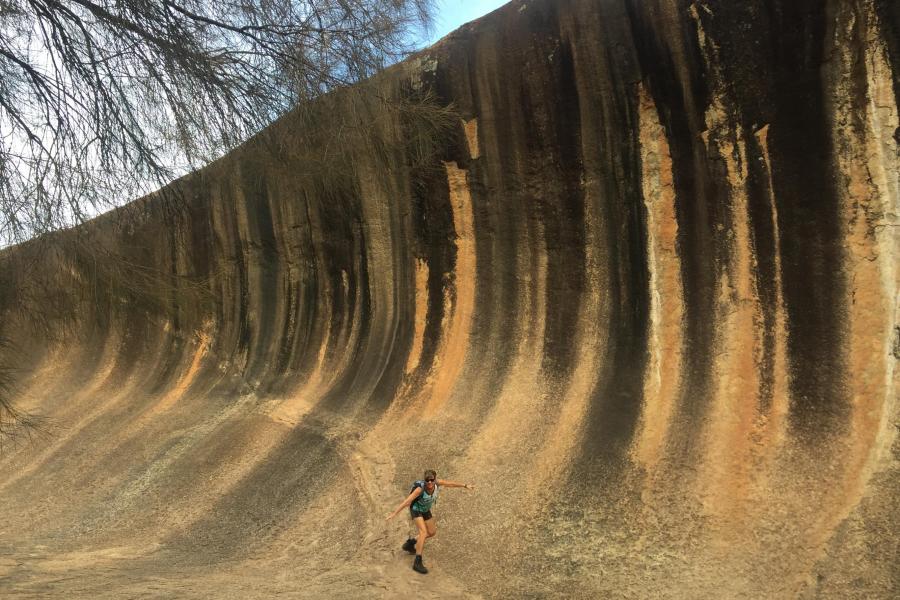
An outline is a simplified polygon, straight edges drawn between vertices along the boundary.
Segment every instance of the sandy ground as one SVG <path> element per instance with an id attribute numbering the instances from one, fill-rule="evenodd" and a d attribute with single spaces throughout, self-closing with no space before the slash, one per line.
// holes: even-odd
<path id="1" fill-rule="evenodd" d="M 208 568 L 180 568 L 177 563 L 163 564 L 164 560 L 153 553 L 143 554 L 141 549 L 123 547 L 102 549 L 89 552 L 50 555 L 36 547 L 25 553 L 4 551 L 0 560 L 0 588 L 4 597 L 27 598 L 65 597 L 96 598 L 213 598 L 294 597 L 315 598 L 356 596 L 371 598 L 423 597 L 428 598 L 479 598 L 483 596 L 466 590 L 466 585 L 443 567 L 439 558 L 428 561 L 430 572 L 427 576 L 412 572 L 409 554 L 384 548 L 385 543 L 360 548 L 339 565 L 324 561 L 317 566 L 313 564 L 284 565 L 283 571 L 252 561 L 235 565 L 222 565 L 211 574 Z"/>

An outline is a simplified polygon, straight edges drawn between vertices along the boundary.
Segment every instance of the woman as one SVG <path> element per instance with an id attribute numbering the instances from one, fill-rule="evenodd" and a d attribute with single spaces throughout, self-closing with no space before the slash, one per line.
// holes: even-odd
<path id="1" fill-rule="evenodd" d="M 426 470 L 423 479 L 414 483 L 411 492 L 403 502 L 387 517 L 387 521 L 391 520 L 406 507 L 410 508 L 411 517 L 418 530 L 417 538 L 408 538 L 403 545 L 403 550 L 416 554 L 412 569 L 425 575 L 428 571 L 422 561 L 422 554 L 425 542 L 429 538 L 436 535 L 436 523 L 431 511 L 441 487 L 474 489 L 474 485 L 437 479 L 435 470 Z"/>

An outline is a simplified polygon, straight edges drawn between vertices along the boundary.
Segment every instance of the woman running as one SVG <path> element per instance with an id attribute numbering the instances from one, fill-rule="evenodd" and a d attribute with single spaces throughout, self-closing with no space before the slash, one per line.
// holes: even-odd
<path id="1" fill-rule="evenodd" d="M 417 538 L 408 538 L 402 547 L 405 551 L 416 554 L 412 569 L 425 575 L 428 571 L 422 561 L 422 554 L 426 539 L 436 536 L 436 523 L 431 511 L 441 487 L 474 489 L 474 485 L 437 479 L 435 470 L 426 470 L 423 480 L 415 481 L 408 497 L 387 517 L 387 521 L 391 520 L 406 507 L 410 508 L 411 517 L 418 530 Z"/>

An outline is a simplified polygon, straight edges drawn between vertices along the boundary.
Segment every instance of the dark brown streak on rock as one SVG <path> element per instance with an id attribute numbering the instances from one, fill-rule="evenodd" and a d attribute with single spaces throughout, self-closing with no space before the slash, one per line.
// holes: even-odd
<path id="1" fill-rule="evenodd" d="M 422 177 L 412 191 L 412 205 L 411 210 L 413 250 L 417 258 L 424 261 L 428 269 L 426 318 L 421 351 L 417 372 L 421 374 L 427 373 L 432 366 L 442 332 L 441 327 L 444 317 L 444 287 L 455 266 L 455 252 L 453 222 L 445 173 L 441 169 Z"/>
<path id="2" fill-rule="evenodd" d="M 748 202 L 751 242 L 756 262 L 756 279 L 762 319 L 762 354 L 759 366 L 760 387 L 759 410 L 761 414 L 767 414 L 772 404 L 775 384 L 774 376 L 776 339 L 776 321 L 778 305 L 780 301 L 780 289 L 775 285 L 779 275 L 776 271 L 777 267 L 776 223 L 773 217 L 772 194 L 769 184 L 769 176 L 761 149 L 752 130 L 746 130 L 744 136 L 746 142 L 748 166 Z"/>
<path id="3" fill-rule="evenodd" d="M 282 258 L 276 287 L 279 291 L 278 296 L 282 298 L 280 312 L 276 315 L 279 321 L 273 324 L 277 338 L 273 343 L 274 357 L 272 371 L 274 377 L 269 378 L 261 390 L 266 394 L 283 394 L 297 385 L 296 367 L 292 363 L 293 352 L 298 336 L 308 334 L 306 316 L 299 301 L 302 297 L 302 278 L 312 270 L 304 246 L 303 233 L 306 229 L 299 221 L 297 211 L 303 212 L 303 206 L 296 197 L 297 191 L 291 178 L 281 171 L 274 171 L 270 175 L 279 185 L 277 193 L 272 194 L 273 200 L 270 204 L 273 214 L 278 216 L 273 225 L 278 254 Z"/>
<path id="4" fill-rule="evenodd" d="M 246 161 L 240 170 L 240 186 L 244 200 L 247 222 L 246 254 L 248 258 L 248 265 L 253 265 L 255 273 L 248 271 L 248 279 L 252 276 L 246 311 L 253 307 L 253 320 L 249 320 L 250 334 L 248 359 L 243 375 L 255 390 L 257 381 L 266 375 L 265 370 L 270 358 L 274 321 L 278 296 L 271 291 L 279 288 L 278 282 L 280 278 L 279 257 L 269 199 L 270 193 L 270 179 L 266 170 L 258 161 Z"/>
<path id="5" fill-rule="evenodd" d="M 878 17 L 881 35 L 884 39 L 888 57 L 891 67 L 893 82 L 893 89 L 895 98 L 900 98 L 900 3 L 895 0 L 874 0 L 875 9 Z M 900 129 L 895 134 L 896 143 L 900 146 Z"/>
<path id="6" fill-rule="evenodd" d="M 585 284 L 585 229 L 584 191 L 582 185 L 584 167 L 581 155 L 581 129 L 579 100 L 572 51 L 568 44 L 560 44 L 555 47 L 538 49 L 542 52 L 552 52 L 553 70 L 545 80 L 548 86 L 538 107 L 549 107 L 552 111 L 547 116 L 548 123 L 547 146 L 538 150 L 533 157 L 543 175 L 533 176 L 534 180 L 546 179 L 561 182 L 560 186 L 543 190 L 537 217 L 543 222 L 547 257 L 546 310 L 543 369 L 550 377 L 558 381 L 566 381 L 574 368 L 576 360 L 574 342 Z M 548 170 L 555 173 L 553 177 L 546 176 Z"/>
<path id="7" fill-rule="evenodd" d="M 238 224 L 233 170 L 229 177 L 223 164 L 219 182 L 212 181 L 213 209 L 221 223 L 217 238 L 221 254 L 226 261 L 219 286 L 221 295 L 217 322 L 222 325 L 222 333 L 216 338 L 217 346 L 214 351 L 228 361 L 228 377 L 220 381 L 217 392 L 241 391 L 241 373 L 234 367 L 243 366 L 242 362 L 248 351 L 250 342 L 249 305 L 249 290 L 247 258 Z"/>
<path id="8" fill-rule="evenodd" d="M 368 254 L 365 229 L 358 190 L 343 195 L 342 210 L 328 211 L 332 218 L 339 218 L 341 212 L 347 220 L 348 237 L 346 246 L 338 250 L 333 243 L 331 248 L 346 257 L 348 285 L 347 297 L 349 303 L 347 328 L 355 326 L 359 329 L 353 347 L 339 347 L 336 351 L 349 353 L 350 358 L 331 389 L 324 395 L 320 403 L 323 410 L 338 411 L 344 409 L 352 413 L 347 403 L 355 399 L 359 392 L 358 386 L 370 381 L 373 374 L 371 370 L 373 362 L 380 358 L 367 356 L 366 351 L 371 342 L 370 335 L 374 325 L 370 292 Z M 342 295 L 343 285 L 341 272 L 337 270 L 333 273 L 336 297 Z M 357 293 L 360 298 L 358 305 L 356 299 Z"/>
<path id="9" fill-rule="evenodd" d="M 609 312 L 605 339 L 609 340 L 601 374 L 592 395 L 583 443 L 575 472 L 600 471 L 612 478 L 622 475 L 628 463 L 628 449 L 633 439 L 642 404 L 644 375 L 648 358 L 649 296 L 649 274 L 647 260 L 647 220 L 640 183 L 641 168 L 639 142 L 637 78 L 631 34 L 622 24 L 626 21 L 624 10 L 603 7 L 597 27 L 603 34 L 599 63 L 604 67 L 600 72 L 586 75 L 599 78 L 592 87 L 602 92 L 594 99 L 601 125 L 596 138 L 600 186 L 599 203 L 593 211 L 605 224 L 606 237 L 601 260 L 605 260 Z"/>
<path id="10" fill-rule="evenodd" d="M 808 0 L 782 4 L 773 14 L 775 112 L 769 135 L 773 185 L 778 206 L 785 302 L 789 326 L 788 347 L 791 399 L 790 420 L 800 437 L 810 440 L 823 439 L 819 434 L 837 424 L 846 411 L 846 392 L 843 388 L 842 337 L 841 329 L 846 283 L 839 267 L 842 257 L 838 199 L 831 167 L 832 144 L 827 134 L 830 129 L 824 110 L 822 94 L 823 84 L 819 69 L 824 57 L 825 14 L 821 3 Z"/>
<path id="11" fill-rule="evenodd" d="M 476 88 L 476 107 L 481 118 L 479 133 L 487 139 L 493 139 L 499 152 L 484 168 L 485 179 L 484 194 L 478 198 L 485 200 L 486 211 L 475 210 L 477 291 L 474 331 L 484 332 L 478 336 L 486 348 L 491 348 L 498 358 L 498 368 L 492 382 L 500 390 L 517 354 L 520 337 L 517 326 L 523 298 L 519 294 L 520 285 L 516 265 L 519 238 L 526 229 L 522 221 L 526 200 L 523 196 L 521 185 L 523 175 L 515 149 L 524 146 L 522 99 L 520 95 L 523 74 L 518 65 L 517 54 L 508 50 L 519 46 L 505 29 L 490 44 L 480 39 L 480 44 L 493 45 L 507 49 L 492 57 L 487 53 L 476 62 L 476 69 L 483 73 L 515 73 L 504 89 L 485 89 L 484 85 Z M 517 66 L 512 68 L 511 60 L 516 60 Z M 489 410 L 491 406 L 483 406 L 483 410 Z"/>
<path id="12" fill-rule="evenodd" d="M 315 367 L 321 347 L 326 343 L 326 337 L 337 319 L 333 314 L 327 321 L 322 314 L 331 306 L 331 299 L 325 297 L 325 291 L 322 287 L 323 274 L 326 272 L 323 264 L 324 260 L 317 245 L 315 231 L 321 231 L 318 214 L 315 210 L 316 205 L 309 189 L 301 187 L 296 192 L 298 196 L 297 203 L 302 206 L 301 213 L 297 218 L 302 222 L 295 226 L 297 233 L 297 250 L 300 255 L 296 265 L 299 279 L 295 289 L 296 321 L 293 338 L 285 341 L 290 343 L 286 361 L 286 368 L 293 373 L 293 377 L 286 378 L 285 385 L 287 389 L 309 377 Z"/>
<path id="13" fill-rule="evenodd" d="M 415 272 L 408 231 L 408 216 L 409 189 L 403 179 L 409 172 L 403 169 L 395 168 L 384 177 L 392 183 L 386 187 L 393 200 L 389 205 L 390 215 L 390 242 L 393 279 L 382 283 L 390 286 L 393 320 L 383 324 L 382 342 L 383 352 L 373 347 L 369 352 L 374 363 L 373 373 L 375 384 L 367 404 L 368 416 L 379 415 L 390 406 L 393 399 L 397 397 L 402 382 L 414 335 L 415 302 L 405 292 L 415 288 Z M 396 162 L 402 161 L 404 157 L 394 157 Z"/>
<path id="14" fill-rule="evenodd" d="M 714 41 L 721 78 L 718 84 L 724 93 L 734 131 L 739 132 L 746 149 L 747 190 L 751 251 L 757 269 L 753 274 L 760 303 L 762 323 L 762 353 L 758 374 L 760 378 L 759 410 L 765 413 L 771 406 L 774 382 L 776 310 L 780 301 L 780 289 L 776 289 L 778 249 L 776 235 L 770 178 L 763 151 L 756 138 L 756 132 L 773 119 L 774 93 L 771 70 L 775 66 L 770 15 L 763 0 L 739 2 L 718 2 L 709 10 L 698 11 L 698 15 L 708 36 Z M 727 248 L 727 240 L 719 240 L 718 245 Z"/>

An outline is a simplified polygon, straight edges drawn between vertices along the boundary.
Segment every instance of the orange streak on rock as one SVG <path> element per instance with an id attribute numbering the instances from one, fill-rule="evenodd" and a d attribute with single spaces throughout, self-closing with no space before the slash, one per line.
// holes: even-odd
<path id="1" fill-rule="evenodd" d="M 59 402 L 55 404 L 62 409 L 59 414 L 53 413 L 47 415 L 54 423 L 64 426 L 59 435 L 54 435 L 41 452 L 28 458 L 30 462 L 0 484 L 0 488 L 8 487 L 35 471 L 50 457 L 83 429 L 109 408 L 113 406 L 126 395 L 125 386 L 121 386 L 114 391 L 107 391 L 116 365 L 121 343 L 120 333 L 115 330 L 104 340 L 103 354 L 96 372 L 84 386 L 64 402 Z M 68 373 L 78 370 L 60 365 L 58 373 Z M 36 395 L 42 394 L 41 386 L 37 385 L 30 392 Z M 70 350 L 69 357 L 77 357 L 78 353 Z"/>
<path id="2" fill-rule="evenodd" d="M 210 346 L 211 337 L 208 330 L 197 332 L 197 345 L 190 365 L 187 371 L 181 376 L 177 382 L 144 416 L 149 417 L 168 410 L 183 396 L 195 379 L 199 371 L 203 359 L 206 355 Z"/>
<path id="3" fill-rule="evenodd" d="M 852 85 L 843 78 L 854 72 L 853 63 L 858 57 L 844 47 L 837 63 L 840 69 L 835 77 L 832 101 L 835 105 L 835 159 L 845 177 L 842 201 L 847 271 L 847 368 L 851 404 L 850 429 L 844 442 L 843 473 L 844 483 L 835 504 L 824 509 L 820 521 L 819 541 L 823 543 L 861 500 L 871 476 L 889 459 L 897 433 L 891 422 L 897 414 L 896 362 L 892 354 L 900 279 L 898 275 L 896 221 L 900 208 L 896 177 L 900 167 L 893 136 L 900 125 L 892 85 L 892 71 L 881 44 L 865 45 L 866 87 L 865 130 L 861 131 L 852 115 L 861 112 L 853 104 Z M 874 16 L 870 14 L 865 28 L 870 31 L 876 26 Z M 867 17 L 854 15 L 848 21 L 848 28 L 857 26 L 855 19 Z"/>
<path id="4" fill-rule="evenodd" d="M 53 381 L 54 376 L 71 368 L 75 362 L 71 352 L 71 347 L 62 343 L 58 343 L 47 349 L 27 378 L 18 383 L 16 406 L 20 410 L 29 413 L 40 414 L 48 408 L 54 407 L 53 396 L 47 393 L 47 381 Z M 9 454 L 0 452 L 0 463 Z M 3 360 L 8 360 L 4 355 Z"/>
<path id="5" fill-rule="evenodd" d="M 445 305 L 449 310 L 447 323 L 442 329 L 443 339 L 435 359 L 432 378 L 428 389 L 429 395 L 425 409 L 426 415 L 433 415 L 449 398 L 465 361 L 470 334 L 472 315 L 474 310 L 476 265 L 474 227 L 471 196 L 469 191 L 466 171 L 459 168 L 455 162 L 444 162 L 447 173 L 454 224 L 457 238 L 456 268 L 454 274 L 453 287 L 448 290 L 445 299 Z"/>
<path id="6" fill-rule="evenodd" d="M 718 295 L 715 311 L 715 343 L 717 350 L 713 370 L 712 396 L 703 434 L 706 455 L 698 482 L 703 492 L 705 504 L 710 511 L 725 517 L 738 514 L 735 504 L 748 496 L 751 475 L 752 437 L 761 385 L 759 372 L 763 350 L 760 328 L 762 310 L 757 287 L 758 271 L 750 234 L 747 185 L 748 170 L 746 149 L 740 128 L 734 126 L 725 100 L 726 90 L 716 90 L 706 111 L 702 137 L 711 161 L 721 161 L 726 167 L 730 213 L 730 231 L 719 230 L 720 242 L 727 245 L 729 253 L 718 283 Z M 692 5 L 689 10 L 696 24 L 698 39 L 710 71 L 715 72 L 720 69 L 719 49 L 707 36 L 696 5 Z"/>
<path id="7" fill-rule="evenodd" d="M 478 137 L 478 122 L 476 117 L 467 121 L 463 120 L 463 125 L 470 157 L 473 159 L 478 159 L 481 155 Z"/>
<path id="8" fill-rule="evenodd" d="M 640 134 L 643 196 L 647 212 L 648 268 L 650 275 L 650 304 L 649 361 L 644 386 L 644 405 L 641 415 L 641 431 L 634 451 L 637 459 L 649 471 L 659 462 L 679 388 L 682 344 L 683 292 L 681 285 L 681 268 L 676 246 L 678 226 L 675 214 L 675 196 L 671 156 L 665 132 L 660 122 L 655 105 L 646 90 L 640 89 Z"/>
<path id="9" fill-rule="evenodd" d="M 721 133 L 716 139 L 719 156 L 726 166 L 730 190 L 732 234 L 728 268 L 722 273 L 718 288 L 716 345 L 718 349 L 714 370 L 716 383 L 707 429 L 707 456 L 704 468 L 707 499 L 710 508 L 727 513 L 734 508 L 734 502 L 746 497 L 749 483 L 752 435 L 760 391 L 759 366 L 762 353 L 762 335 L 756 324 L 761 323 L 761 307 L 756 288 L 756 267 L 751 245 L 746 185 L 747 172 L 745 147 L 739 133 L 727 130 L 724 111 L 714 105 L 706 116 L 712 128 Z"/>
<path id="10" fill-rule="evenodd" d="M 321 396 L 320 388 L 326 383 L 325 370 L 326 359 L 330 347 L 333 342 L 329 334 L 329 329 L 325 326 L 325 332 L 318 352 L 315 366 L 304 383 L 288 397 L 284 399 L 270 412 L 269 416 L 275 421 L 294 427 L 301 419 L 315 405 L 315 401 Z M 319 311 L 322 316 L 322 322 L 329 323 L 333 312 L 331 304 L 327 299 L 330 292 L 327 292 L 319 297 Z M 345 310 L 342 323 L 346 324 L 348 315 L 347 302 L 344 301 Z M 336 369 L 328 369 L 331 376 L 330 382 L 340 371 Z M 342 338 L 342 331 L 337 337 Z M 349 359 L 344 356 L 344 362 Z"/>
<path id="11" fill-rule="evenodd" d="M 407 375 L 411 374 L 419 364 L 424 340 L 424 330 L 426 325 L 428 304 L 428 284 L 429 268 L 427 262 L 422 260 L 417 260 L 415 274 L 416 281 L 415 294 L 414 337 L 411 351 L 409 355 L 405 369 Z"/>

